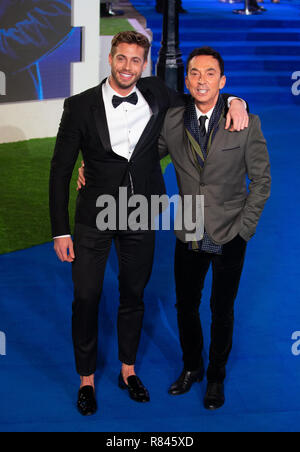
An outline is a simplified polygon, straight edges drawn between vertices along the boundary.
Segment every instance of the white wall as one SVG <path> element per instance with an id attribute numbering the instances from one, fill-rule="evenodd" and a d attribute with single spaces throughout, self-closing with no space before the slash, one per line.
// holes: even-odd
<path id="1" fill-rule="evenodd" d="M 38 101 L 2 104 L 0 106 L 0 143 L 4 143 L 20 141 L 36 138 L 54 137 L 57 133 L 59 124 L 63 109 L 63 99 L 57 99 L 55 100 Z"/>
<path id="2" fill-rule="evenodd" d="M 99 66 L 100 56 L 100 40 L 99 36 L 100 24 L 100 5 L 99 0 L 89 0 L 87 5 L 87 0 L 72 0 L 72 26 L 77 27 L 82 27 L 82 61 L 78 63 L 72 63 L 71 72 L 71 86 L 72 94 L 77 94 L 85 90 L 98 84 L 100 76 Z"/>

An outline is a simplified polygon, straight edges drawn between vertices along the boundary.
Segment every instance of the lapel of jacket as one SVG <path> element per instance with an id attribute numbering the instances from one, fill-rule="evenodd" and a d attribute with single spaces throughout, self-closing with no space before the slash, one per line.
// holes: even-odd
<path id="1" fill-rule="evenodd" d="M 217 149 L 221 147 L 225 137 L 225 134 L 227 134 L 227 132 L 225 129 L 226 118 L 222 118 L 220 122 L 218 130 L 213 141 L 207 157 L 207 160 L 211 158 Z"/>
<path id="2" fill-rule="evenodd" d="M 185 107 L 177 107 L 172 115 L 172 119 L 175 123 L 175 127 L 176 127 L 178 131 L 178 124 L 181 124 L 183 134 L 182 135 L 182 143 L 176 134 L 165 138 L 169 141 L 170 139 L 170 147 L 175 150 L 180 154 L 184 153 L 184 159 L 188 158 L 190 163 L 191 163 L 198 174 L 199 170 L 199 164 L 194 157 L 188 137 L 185 128 L 184 121 Z"/>
<path id="3" fill-rule="evenodd" d="M 151 134 L 151 132 L 159 113 L 159 105 L 157 100 L 155 96 L 151 90 L 143 86 L 143 82 L 142 80 L 138 82 L 137 87 L 138 88 L 149 105 L 153 113 L 137 144 L 133 153 L 132 158 L 139 152 L 139 150 L 143 149 L 144 145 L 148 138 Z"/>
<path id="4" fill-rule="evenodd" d="M 97 130 L 102 144 L 105 151 L 112 152 L 112 149 L 110 139 L 108 126 L 103 98 L 102 91 L 102 87 L 106 80 L 106 78 L 95 90 L 96 100 L 95 98 L 95 103 L 92 107 L 93 113 L 95 120 Z"/>

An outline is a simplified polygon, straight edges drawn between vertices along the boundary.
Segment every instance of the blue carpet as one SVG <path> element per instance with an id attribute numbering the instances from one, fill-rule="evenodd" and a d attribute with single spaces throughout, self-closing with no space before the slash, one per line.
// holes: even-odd
<path id="1" fill-rule="evenodd" d="M 299 97 L 291 98 L 287 89 L 284 102 L 278 102 L 275 97 L 264 103 L 259 99 L 250 99 L 251 110 L 261 116 L 264 132 L 269 144 L 273 181 L 272 196 L 267 205 L 255 237 L 249 244 L 246 263 L 236 307 L 236 322 L 234 344 L 229 364 L 226 385 L 227 404 L 216 413 L 207 412 L 203 407 L 204 383 L 194 386 L 188 395 L 172 398 L 167 393 L 168 387 L 181 370 L 181 357 L 177 333 L 173 271 L 172 266 L 175 238 L 172 232 L 158 232 L 157 237 L 155 264 L 152 277 L 145 294 L 146 313 L 137 369 L 151 393 L 151 403 L 142 406 L 135 403 L 116 387 L 119 365 L 117 356 L 116 323 L 118 297 L 116 253 L 112 251 L 108 264 L 99 318 L 100 323 L 99 344 L 99 369 L 97 376 L 99 412 L 94 418 L 84 419 L 77 413 L 75 405 L 78 383 L 74 368 L 70 326 L 72 291 L 70 266 L 58 263 L 50 244 L 6 255 L 0 256 L 0 330 L 6 334 L 6 356 L 0 356 L 0 431 L 34 431 L 179 432 L 232 432 L 243 431 L 286 432 L 299 431 L 300 405 L 300 357 L 292 354 L 292 332 L 300 331 L 299 284 L 299 242 L 300 216 L 298 209 L 300 188 L 299 179 L 300 157 L 297 145 L 300 139 L 299 120 Z M 296 2 L 285 2 L 280 6 L 266 4 L 270 10 L 270 18 L 283 21 L 300 20 L 298 10 L 290 11 Z M 210 321 L 209 302 L 211 274 L 208 275 L 201 310 L 205 339 L 205 360 L 207 364 Z M 232 7 L 207 0 L 205 7 L 209 18 L 224 16 Z M 183 18 L 186 28 L 189 21 L 203 20 L 201 3 L 188 1 L 183 5 L 193 13 Z M 149 27 L 152 22 L 159 24 L 161 17 L 153 12 L 153 2 L 133 1 L 149 18 Z M 169 195 L 177 191 L 173 166 L 168 166 L 165 174 Z M 234 33 L 243 27 L 232 29 L 232 39 L 235 43 Z M 263 82 L 263 72 L 256 76 Z M 268 21 L 268 17 L 251 19 Z"/>

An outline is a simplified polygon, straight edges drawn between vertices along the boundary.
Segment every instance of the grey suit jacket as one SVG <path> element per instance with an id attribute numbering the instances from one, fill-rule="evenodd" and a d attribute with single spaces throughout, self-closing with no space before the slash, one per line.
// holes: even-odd
<path id="1" fill-rule="evenodd" d="M 169 109 L 166 117 L 159 144 L 159 150 L 161 158 L 170 153 L 175 168 L 180 195 L 204 195 L 204 227 L 213 242 L 222 245 L 227 243 L 238 234 L 247 241 L 255 234 L 256 228 L 266 202 L 270 195 L 271 182 L 269 157 L 265 140 L 261 130 L 261 125 L 258 116 L 250 115 L 250 123 L 248 128 L 240 132 L 230 132 L 225 130 L 225 118 L 222 119 L 203 169 L 199 169 L 191 150 L 184 128 L 184 107 Z M 190 232 L 183 229 L 174 232 L 181 241 L 186 242 L 186 234 Z M 249 187 L 247 183 L 248 177 L 250 181 Z"/>

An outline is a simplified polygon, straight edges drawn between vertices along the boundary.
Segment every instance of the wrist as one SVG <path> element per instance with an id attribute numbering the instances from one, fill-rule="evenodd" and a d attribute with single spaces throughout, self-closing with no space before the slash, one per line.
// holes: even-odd
<path id="1" fill-rule="evenodd" d="M 241 98 L 235 97 L 229 97 L 228 100 L 228 108 L 229 108 L 233 105 L 234 105 L 236 101 L 241 102 L 244 106 L 245 109 L 247 109 L 247 105 L 245 101 Z"/>

